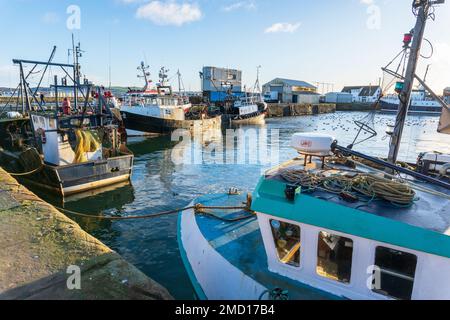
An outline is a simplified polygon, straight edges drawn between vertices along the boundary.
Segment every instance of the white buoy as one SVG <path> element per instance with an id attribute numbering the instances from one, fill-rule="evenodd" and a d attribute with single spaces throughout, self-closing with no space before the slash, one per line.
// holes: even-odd
<path id="1" fill-rule="evenodd" d="M 331 146 L 335 139 L 333 136 L 327 134 L 319 133 L 310 132 L 306 133 L 297 133 L 292 136 L 291 141 L 291 146 L 295 149 L 300 153 L 305 154 L 324 155 L 328 155 L 331 150 Z"/>

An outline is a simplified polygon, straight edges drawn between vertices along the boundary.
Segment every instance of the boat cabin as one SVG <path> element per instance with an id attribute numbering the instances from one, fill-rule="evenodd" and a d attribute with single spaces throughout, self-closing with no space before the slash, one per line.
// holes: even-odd
<path id="1" fill-rule="evenodd" d="M 130 112 L 137 113 L 144 116 L 154 117 L 163 119 L 178 120 L 182 121 L 185 120 L 185 113 L 190 109 L 191 105 L 183 100 L 182 98 L 174 95 L 158 91 L 154 92 L 131 92 L 124 95 L 121 110 L 125 112 Z"/>
<path id="2" fill-rule="evenodd" d="M 450 299 L 450 192 L 446 189 L 414 180 L 415 188 L 410 203 L 395 203 L 396 199 L 389 201 L 393 186 L 386 186 L 385 197 L 351 197 L 350 192 L 341 191 L 342 184 L 349 179 L 363 179 L 368 174 L 382 178 L 383 174 L 367 167 L 350 168 L 337 164 L 331 168 L 328 164 L 323 170 L 321 163 L 306 163 L 299 157 L 267 172 L 261 179 L 253 196 L 252 209 L 256 211 L 267 257 L 268 268 L 272 272 L 342 298 L 357 299 Z M 313 136 L 301 134 L 293 137 L 292 143 L 295 148 L 303 153 L 308 152 L 314 156 L 323 156 L 320 145 L 328 145 L 332 139 L 324 135 Z M 313 182 L 321 177 L 323 183 Z M 399 190 L 406 191 L 398 184 Z M 364 185 L 360 180 L 358 187 Z"/>
<path id="3" fill-rule="evenodd" d="M 45 163 L 56 166 L 62 166 L 91 161 L 103 160 L 103 146 L 97 130 L 101 126 L 102 120 L 100 115 L 88 115 L 84 116 L 80 115 L 68 116 L 55 116 L 54 113 L 35 112 L 30 114 L 32 127 L 36 138 L 38 147 L 42 149 L 43 158 Z M 87 145 L 89 148 L 85 149 Z"/>

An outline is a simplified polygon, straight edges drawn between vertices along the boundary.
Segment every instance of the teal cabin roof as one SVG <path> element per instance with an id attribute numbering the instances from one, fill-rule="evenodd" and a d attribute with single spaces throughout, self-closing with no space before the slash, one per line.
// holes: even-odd
<path id="1" fill-rule="evenodd" d="M 418 192 L 418 201 L 408 208 L 399 208 L 388 203 L 376 202 L 369 204 L 351 203 L 341 200 L 339 196 L 328 193 L 298 193 L 294 201 L 288 200 L 285 195 L 285 188 L 288 183 L 280 178 L 268 177 L 261 177 L 253 196 L 252 210 L 290 220 L 336 231 L 389 244 L 450 258 L 450 238 L 448 234 L 450 221 L 450 201 L 436 196 Z"/>

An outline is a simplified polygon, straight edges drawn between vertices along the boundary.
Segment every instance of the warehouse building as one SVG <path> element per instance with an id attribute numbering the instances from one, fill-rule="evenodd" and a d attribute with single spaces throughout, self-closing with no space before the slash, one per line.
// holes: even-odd
<path id="1" fill-rule="evenodd" d="M 327 103 L 340 104 L 345 104 L 352 103 L 353 101 L 353 96 L 351 93 L 345 92 L 330 92 L 325 95 L 325 102 Z"/>
<path id="2" fill-rule="evenodd" d="M 275 103 L 296 103 L 300 104 L 303 103 L 318 104 L 320 100 L 320 96 L 317 92 L 317 87 L 314 86 L 304 81 L 279 78 L 277 78 L 263 85 L 264 98 L 266 102 Z"/>
<path id="3" fill-rule="evenodd" d="M 377 101 L 377 100 L 380 96 L 382 92 L 382 90 L 380 86 L 374 86 L 368 85 L 370 86 L 347 86 L 343 88 L 342 92 L 345 93 L 350 93 L 352 96 L 352 102 L 361 103 L 372 103 Z"/>

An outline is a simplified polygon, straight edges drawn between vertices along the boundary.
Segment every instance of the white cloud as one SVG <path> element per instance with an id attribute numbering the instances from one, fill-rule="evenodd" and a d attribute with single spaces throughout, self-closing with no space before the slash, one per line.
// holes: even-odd
<path id="1" fill-rule="evenodd" d="M 254 1 L 239 1 L 241 2 L 236 2 L 231 4 L 227 6 L 222 7 L 222 10 L 226 12 L 229 12 L 240 9 L 251 10 L 256 9 L 256 5 Z"/>
<path id="2" fill-rule="evenodd" d="M 374 2 L 374 0 L 360 0 L 360 3 L 367 5 L 372 5 Z"/>
<path id="3" fill-rule="evenodd" d="M 202 13 L 199 7 L 195 4 L 185 3 L 179 4 L 175 1 L 167 1 L 163 2 L 159 1 L 152 1 L 139 7 L 136 13 L 136 16 L 141 19 L 147 19 L 158 25 L 171 25 L 180 26 L 184 24 L 200 20 L 202 16 Z"/>
<path id="4" fill-rule="evenodd" d="M 265 33 L 278 33 L 282 32 L 287 33 L 293 33 L 298 30 L 298 29 L 301 25 L 301 23 L 300 22 L 292 24 L 293 23 L 276 23 L 269 27 L 265 30 Z"/>

